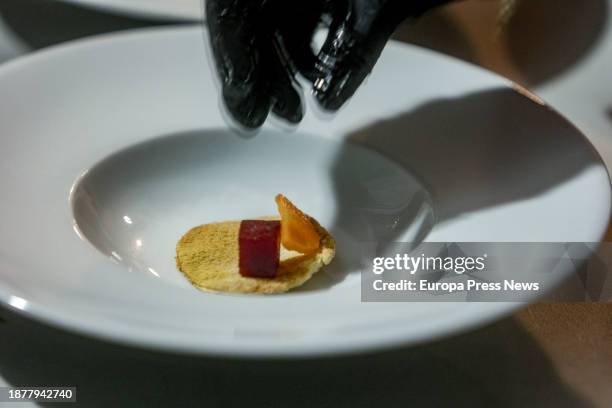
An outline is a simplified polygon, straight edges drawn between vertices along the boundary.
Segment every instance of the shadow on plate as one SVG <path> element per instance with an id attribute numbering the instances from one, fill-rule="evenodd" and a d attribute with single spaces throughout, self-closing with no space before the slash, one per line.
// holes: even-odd
<path id="1" fill-rule="evenodd" d="M 356 207 L 353 201 L 356 196 L 370 197 L 372 193 L 350 182 L 351 158 L 340 149 L 330 173 L 337 205 L 342 211 L 338 212 L 331 230 L 349 234 L 352 242 L 378 242 L 378 251 L 385 251 L 384 242 L 398 241 L 420 243 L 432 229 L 432 223 L 440 223 L 479 210 L 529 199 L 558 187 L 590 167 L 602 165 L 594 149 L 577 129 L 554 111 L 511 89 L 501 88 L 448 99 L 434 100 L 403 114 L 371 124 L 348 135 L 347 140 L 351 143 L 367 147 L 394 161 L 420 180 L 428 194 L 426 200 L 414 191 L 408 194 L 400 188 L 388 189 L 386 196 L 379 196 L 386 205 L 384 212 L 382 204 Z M 329 268 L 333 272 L 335 267 L 357 272 L 361 269 L 359 254 L 364 250 L 362 246 L 343 250 L 351 256 L 340 257 Z M 312 287 L 319 289 L 317 279 L 325 279 L 323 275 L 313 278 Z M 414 233 L 405 234 L 413 227 Z"/>
<path id="2" fill-rule="evenodd" d="M 303 407 L 343 406 L 358 407 L 449 406 L 494 406 L 499 407 L 540 406 L 576 408 L 591 406 L 581 396 L 566 385 L 545 353 L 520 323 L 513 319 L 506 319 L 482 329 L 425 345 L 373 354 L 311 360 L 227 360 L 156 353 L 114 345 L 70 334 L 25 320 L 1 308 L 7 320 L 0 324 L 0 336 L 3 340 L 0 356 L 0 374 L 12 386 L 77 386 L 77 407 L 193 406 Z"/>
<path id="3" fill-rule="evenodd" d="M 590 166 L 601 165 L 594 150 L 582 135 L 566 120 L 545 106 L 540 105 L 510 89 L 501 88 L 488 91 L 470 94 L 454 99 L 434 100 L 406 113 L 372 124 L 347 136 L 351 142 L 366 146 L 381 153 L 403 166 L 420 179 L 432 197 L 437 222 L 448 220 L 476 210 L 528 199 L 560 185 Z M 339 156 L 336 161 L 337 166 L 332 177 L 336 179 L 346 158 Z M 341 208 L 343 204 L 342 183 L 336 183 L 335 189 Z M 342 223 L 342 213 L 338 222 Z"/>

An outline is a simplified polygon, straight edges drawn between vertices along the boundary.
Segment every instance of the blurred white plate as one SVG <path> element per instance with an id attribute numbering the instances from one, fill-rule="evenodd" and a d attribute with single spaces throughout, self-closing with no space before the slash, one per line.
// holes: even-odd
<path id="1" fill-rule="evenodd" d="M 331 120 L 323 120 L 309 113 L 295 133 L 285 133 L 271 126 L 247 141 L 228 131 L 218 108 L 216 87 L 206 56 L 201 28 L 171 28 L 110 35 L 53 48 L 0 67 L 0 191 L 0 301 L 33 318 L 93 336 L 136 345 L 182 352 L 251 356 L 278 355 L 291 356 L 342 353 L 424 341 L 480 325 L 511 312 L 520 305 L 509 303 L 360 303 L 359 240 L 365 238 L 412 239 L 422 233 L 431 241 L 599 241 L 606 228 L 610 211 L 609 178 L 598 155 L 574 127 L 534 97 L 517 93 L 508 81 L 470 65 L 419 48 L 391 43 L 372 76 L 349 105 Z M 274 213 L 273 196 L 282 191 L 333 231 L 338 241 L 338 258 L 299 291 L 272 297 L 231 296 L 202 293 L 191 287 L 174 267 L 174 244 L 189 227 L 209 221 L 244 218 Z"/>
<path id="2" fill-rule="evenodd" d="M 121 14 L 150 19 L 171 19 L 192 21 L 201 20 L 203 16 L 203 4 L 204 0 L 62 0 L 64 1 L 111 12 Z"/>

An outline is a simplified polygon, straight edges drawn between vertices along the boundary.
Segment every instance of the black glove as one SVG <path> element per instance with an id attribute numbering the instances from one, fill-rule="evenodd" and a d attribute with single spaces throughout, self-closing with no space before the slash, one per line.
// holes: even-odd
<path id="1" fill-rule="evenodd" d="M 355 92 L 372 70 L 387 42 L 399 24 L 408 18 L 417 18 L 426 11 L 451 0 L 346 0 L 333 2 L 332 21 L 327 39 L 317 57 L 314 76 L 310 76 L 314 86 L 314 93 L 321 106 L 325 109 L 333 111 L 338 110 Z"/>
<path id="2" fill-rule="evenodd" d="M 449 0 L 206 0 L 206 10 L 212 48 L 218 73 L 221 78 L 224 103 L 233 117 L 246 128 L 256 128 L 262 125 L 270 111 L 292 123 L 298 123 L 303 115 L 301 93 L 294 80 L 296 72 L 300 72 L 313 83 L 314 94 L 323 108 L 336 111 L 356 90 L 372 69 L 387 41 L 399 23 L 408 17 L 418 16 L 428 9 Z M 313 35 L 318 26 L 327 19 L 330 24 L 329 35 L 318 55 L 314 55 L 311 46 Z"/>

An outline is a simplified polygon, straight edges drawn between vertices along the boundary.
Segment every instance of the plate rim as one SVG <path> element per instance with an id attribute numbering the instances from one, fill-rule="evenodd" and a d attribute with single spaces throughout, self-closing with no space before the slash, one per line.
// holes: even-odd
<path id="1" fill-rule="evenodd" d="M 151 20 L 166 20 L 192 22 L 203 21 L 203 11 L 197 16 L 190 12 L 176 7 L 172 7 L 171 2 L 166 6 L 162 5 L 152 6 L 139 2 L 130 4 L 124 0 L 105 0 L 103 3 L 98 0 L 61 0 L 62 2 L 104 12 L 136 18 Z M 200 0 L 200 8 L 202 11 L 203 5 L 205 0 Z"/>

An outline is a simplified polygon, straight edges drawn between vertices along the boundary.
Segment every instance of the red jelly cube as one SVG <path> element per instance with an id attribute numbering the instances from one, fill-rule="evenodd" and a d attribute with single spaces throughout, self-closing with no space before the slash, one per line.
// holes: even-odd
<path id="1" fill-rule="evenodd" d="M 281 225 L 280 221 L 247 220 L 243 220 L 240 225 L 239 236 L 239 266 L 240 274 L 246 277 L 269 278 L 274 278 L 277 274 L 279 264 L 280 252 L 280 237 Z"/>

